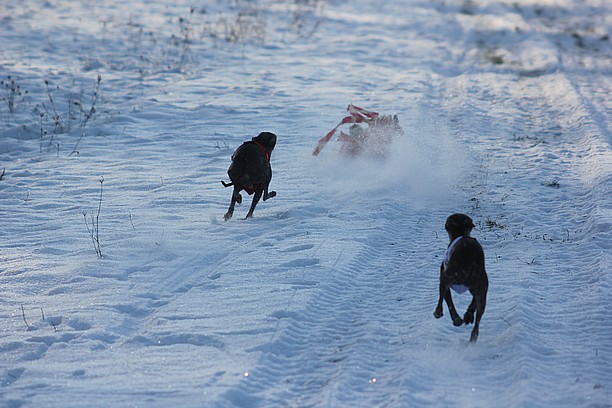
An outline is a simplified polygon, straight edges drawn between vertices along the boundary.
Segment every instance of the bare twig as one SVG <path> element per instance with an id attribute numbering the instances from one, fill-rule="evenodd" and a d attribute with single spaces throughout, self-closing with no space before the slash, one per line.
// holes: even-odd
<path id="1" fill-rule="evenodd" d="M 97 213 L 94 215 L 93 211 L 90 215 L 90 221 L 87 220 L 87 212 L 84 210 L 83 214 L 88 232 L 90 235 L 95 250 L 98 257 L 101 258 L 102 256 L 101 246 L 99 236 L 99 220 L 101 209 L 103 193 L 103 187 L 104 177 L 101 177 L 99 181 L 100 183 L 100 192 Z"/>
<path id="2" fill-rule="evenodd" d="M 21 305 L 22 315 L 23 319 L 28 329 L 30 326 L 26 319 L 25 313 L 25 309 L 23 304 Z"/>
<path id="3" fill-rule="evenodd" d="M 72 151 L 69 155 L 69 157 L 75 154 L 79 155 L 80 153 L 77 149 L 80 142 L 84 136 L 84 133 L 82 133 L 82 134 L 75 145 Z"/>
<path id="4" fill-rule="evenodd" d="M 229 149 L 230 147 L 227 141 L 223 140 L 223 148 L 225 149 Z M 223 149 L 222 148 L 220 145 L 219 141 L 216 141 L 215 148 L 219 150 Z"/>
<path id="5" fill-rule="evenodd" d="M 129 216 L 130 222 L 133 229 L 133 230 L 137 230 L 136 229 L 133 222 L 132 212 L 130 210 Z"/>
<path id="6" fill-rule="evenodd" d="M 93 231 L 92 230 L 87 219 L 87 212 L 85 211 L 83 211 L 84 220 L 87 228 L 88 233 L 90 236 L 92 240 L 92 242 L 96 251 L 96 253 L 98 253 L 96 244 Z"/>
<path id="7" fill-rule="evenodd" d="M 22 92 L 20 85 L 16 83 L 15 79 L 9 75 L 6 80 L 0 80 L 0 87 L 3 89 L 5 96 L 4 98 L 0 98 L 0 100 L 5 100 L 9 109 L 9 113 L 14 113 L 18 102 L 23 102 L 25 97 L 29 93 L 28 89 Z"/>
<path id="8" fill-rule="evenodd" d="M 85 127 L 88 122 L 96 112 L 95 106 L 99 95 L 100 84 L 102 79 L 101 75 L 98 75 L 97 80 L 94 84 L 94 89 L 92 97 L 91 107 L 88 112 L 84 110 L 81 104 L 78 104 L 85 115 L 85 118 L 81 124 L 81 128 Z"/>
<path id="9" fill-rule="evenodd" d="M 161 239 L 159 240 L 160 242 L 156 242 L 154 243 L 158 246 L 161 246 L 160 241 L 161 243 L 163 240 L 165 231 L 163 230 L 162 229 Z"/>
<path id="10" fill-rule="evenodd" d="M 52 134 L 55 134 L 59 127 L 59 132 L 62 133 L 63 131 L 63 126 L 60 114 L 58 113 L 56 105 L 49 88 L 49 84 L 48 80 L 44 80 L 45 84 L 48 98 L 50 102 L 53 112 L 49 112 L 48 108 L 43 102 L 42 105 L 45 110 L 47 115 L 51 117 L 54 123 L 54 128 Z M 56 88 L 59 89 L 59 87 Z"/>
<path id="11" fill-rule="evenodd" d="M 517 259 L 522 262 L 530 266 L 536 264 L 537 260 L 537 258 L 535 257 L 530 261 L 521 259 L 521 258 L 517 256 Z"/>
<path id="12" fill-rule="evenodd" d="M 52 317 L 48 320 L 46 320 L 44 316 L 44 311 L 43 314 L 43 321 L 47 321 L 53 328 L 55 333 L 56 332 L 58 331 L 58 327 L 57 326 L 54 318 Z M 41 311 L 43 310 L 41 307 Z"/>
<path id="13" fill-rule="evenodd" d="M 48 320 L 46 317 L 44 311 L 44 310 L 42 307 L 40 308 L 42 321 L 46 321 L 48 323 L 53 327 L 55 333 L 56 331 L 57 333 L 58 329 L 55 318 L 51 317 Z"/>
<path id="14" fill-rule="evenodd" d="M 42 148 L 44 137 L 47 133 L 47 132 L 44 128 L 43 117 L 44 119 L 45 114 L 46 113 L 42 112 L 38 115 L 40 115 L 40 153 L 42 153 Z"/>

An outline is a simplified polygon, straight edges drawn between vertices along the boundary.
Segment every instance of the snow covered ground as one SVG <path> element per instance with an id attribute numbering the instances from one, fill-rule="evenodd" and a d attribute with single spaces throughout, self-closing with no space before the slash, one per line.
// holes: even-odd
<path id="1" fill-rule="evenodd" d="M 0 349 L 0 407 L 612 407 L 612 99 L 611 8 L 606 0 L 393 0 L 385 1 L 355 0 L 161 1 L 2 1 L 0 9 Z M 455 211 L 469 214 L 478 226 L 473 234 L 484 246 L 490 283 L 488 301 L 477 344 L 468 343 L 470 327 L 454 328 L 448 316 L 434 320 L 439 268 L 447 243 L 444 219 Z M 342 158 L 336 141 L 330 142 L 318 158 L 310 155 L 317 141 L 342 118 L 349 103 L 398 116 L 406 135 L 395 143 L 388 161 Z M 232 193 L 221 186 L 234 148 L 264 130 L 278 134 L 278 145 L 272 156 L 274 198 L 258 205 L 253 219 L 243 221 L 251 197 L 236 209 L 234 220 L 222 221 Z M 454 297 L 462 313 L 470 300 L 467 294 Z M 90 234 L 98 228 L 99 248 Z"/>

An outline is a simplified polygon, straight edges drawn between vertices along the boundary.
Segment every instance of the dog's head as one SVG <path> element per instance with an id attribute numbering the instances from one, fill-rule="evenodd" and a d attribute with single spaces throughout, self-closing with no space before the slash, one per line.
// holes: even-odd
<path id="1" fill-rule="evenodd" d="M 276 141 L 277 137 L 274 133 L 268 132 L 261 132 L 257 137 L 253 137 L 252 140 L 257 142 L 261 144 L 268 152 L 270 154 L 273 150 L 276 144 Z"/>
<path id="2" fill-rule="evenodd" d="M 475 226 L 472 220 L 469 216 L 462 214 L 457 213 L 449 216 L 446 221 L 445 225 L 445 229 L 447 232 L 451 241 L 460 236 L 469 236 L 471 231 Z"/>

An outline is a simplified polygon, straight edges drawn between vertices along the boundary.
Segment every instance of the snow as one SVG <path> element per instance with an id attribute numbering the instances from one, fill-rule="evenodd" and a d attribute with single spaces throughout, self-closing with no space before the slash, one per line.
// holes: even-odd
<path id="1" fill-rule="evenodd" d="M 610 4 L 602 0 L 338 1 L 262 0 L 192 4 L 186 1 L 81 2 L 25 0 L 0 7 L 0 80 L 0 221 L 0 407 L 306 407 L 310 406 L 417 407 L 608 407 L 612 405 L 612 278 L 612 177 Z M 443 222 L 453 211 L 470 214 L 478 228 L 473 233 L 485 250 L 490 288 L 477 344 L 468 343 L 471 327 L 453 327 L 448 315 L 434 320 L 440 262 L 448 244 Z M 406 135 L 395 143 L 389 160 L 343 159 L 332 140 L 317 158 L 310 155 L 319 138 L 337 124 L 349 102 L 385 114 L 397 114 Z M 279 136 L 272 158 L 274 198 L 259 204 L 252 219 L 244 220 L 251 197 L 236 209 L 234 220 L 222 221 L 232 193 L 221 186 L 234 149 L 263 130 Z M 99 258 L 89 232 L 99 209 Z M 468 306 L 470 296 L 454 295 L 461 313 Z M 96 102 L 96 76 L 102 76 Z"/>

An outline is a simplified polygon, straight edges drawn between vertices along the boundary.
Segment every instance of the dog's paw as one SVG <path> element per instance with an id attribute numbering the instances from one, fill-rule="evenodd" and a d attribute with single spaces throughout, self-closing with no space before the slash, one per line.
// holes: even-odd
<path id="1" fill-rule="evenodd" d="M 266 194 L 263 198 L 263 201 L 265 201 L 276 196 L 276 192 L 274 191 L 269 192 L 267 195 Z"/>
<path id="2" fill-rule="evenodd" d="M 471 341 L 473 343 L 477 341 L 479 334 L 477 327 L 476 329 L 475 327 L 471 333 L 470 339 L 470 343 Z"/>
<path id="3" fill-rule="evenodd" d="M 474 313 L 472 312 L 466 312 L 463 319 L 465 324 L 470 324 L 474 322 Z"/>
<path id="4" fill-rule="evenodd" d="M 238 194 L 236 198 L 236 203 L 240 204 L 242 203 L 242 199 L 243 199 L 241 194 Z"/>
<path id="5" fill-rule="evenodd" d="M 462 325 L 464 323 L 462 319 L 458 316 L 454 318 L 453 319 L 453 325 L 457 327 Z"/>
<path id="6" fill-rule="evenodd" d="M 227 212 L 224 216 L 224 220 L 227 221 L 231 219 L 233 215 L 233 213 L 229 212 Z"/>
<path id="7" fill-rule="evenodd" d="M 437 308 L 434 312 L 434 317 L 437 319 L 441 318 L 443 315 L 443 311 L 438 309 Z"/>

